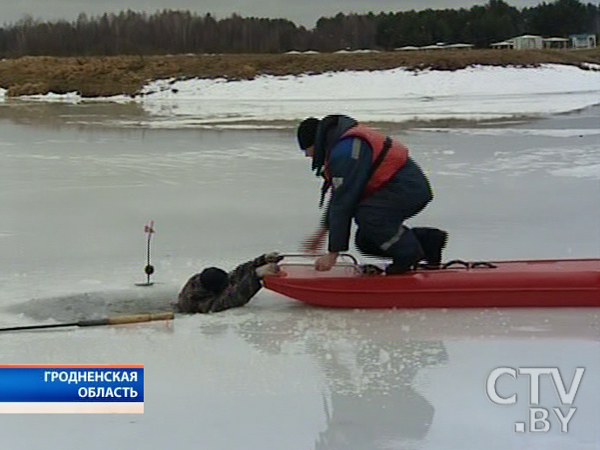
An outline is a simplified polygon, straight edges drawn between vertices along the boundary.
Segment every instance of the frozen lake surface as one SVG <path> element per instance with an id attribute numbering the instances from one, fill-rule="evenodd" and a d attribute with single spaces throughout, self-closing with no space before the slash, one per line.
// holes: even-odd
<path id="1" fill-rule="evenodd" d="M 598 449 L 600 406 L 600 309 L 345 311 L 312 308 L 263 290 L 247 307 L 209 316 L 184 316 L 167 323 L 2 334 L 2 363 L 145 364 L 145 415 L 5 416 L 1 422 L 2 444 L 11 449 L 139 448 L 264 449 Z M 311 174 L 307 160 L 297 150 L 292 122 L 265 129 L 155 128 L 130 124 L 153 122 L 152 112 L 138 104 L 52 104 L 13 101 L 0 106 L 0 326 L 63 321 L 144 309 L 168 302 L 188 277 L 208 264 L 228 268 L 267 251 L 296 252 L 299 243 L 318 223 L 318 180 Z M 410 128 L 386 122 L 376 125 L 405 143 L 430 176 L 437 198 L 411 225 L 435 225 L 451 232 L 446 259 L 499 259 L 597 257 L 600 249 L 600 107 L 591 107 L 571 114 L 449 126 L 435 123 Z M 515 424 L 529 422 L 528 376 L 504 377 L 497 384 L 502 396 L 518 395 L 515 405 L 495 405 L 486 392 L 486 381 L 494 368 L 557 367 L 568 389 L 578 366 L 586 369 L 573 404 L 564 406 L 548 377 L 541 380 L 541 407 L 550 411 L 548 432 L 515 432 Z M 145 249 L 144 223 L 156 221 L 152 258 L 156 271 L 153 288 L 134 288 L 134 283 L 144 281 Z M 564 414 L 573 406 L 577 408 L 565 433 L 551 408 L 561 406 Z"/>

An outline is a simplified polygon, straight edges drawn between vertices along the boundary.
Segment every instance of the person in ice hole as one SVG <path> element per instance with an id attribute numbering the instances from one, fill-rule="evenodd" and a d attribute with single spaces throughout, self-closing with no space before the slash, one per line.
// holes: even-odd
<path id="1" fill-rule="evenodd" d="M 276 275 L 279 271 L 278 262 L 282 260 L 283 256 L 276 252 L 264 254 L 252 260 L 239 265 L 232 271 L 228 273 L 218 267 L 209 267 L 191 277 L 180 291 L 175 308 L 177 312 L 193 314 L 194 313 L 212 313 L 243 306 L 249 302 L 262 287 L 262 278 L 268 275 Z"/>

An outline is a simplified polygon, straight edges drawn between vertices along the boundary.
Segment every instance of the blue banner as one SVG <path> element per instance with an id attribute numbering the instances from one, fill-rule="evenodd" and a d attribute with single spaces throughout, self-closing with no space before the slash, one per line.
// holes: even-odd
<path id="1" fill-rule="evenodd" d="M 133 365 L 129 366 L 119 365 L 112 366 L 106 365 L 93 366 L 89 365 L 59 365 L 53 366 L 41 365 L 0 365 L 0 402 L 144 402 L 144 370 L 142 365 Z"/>

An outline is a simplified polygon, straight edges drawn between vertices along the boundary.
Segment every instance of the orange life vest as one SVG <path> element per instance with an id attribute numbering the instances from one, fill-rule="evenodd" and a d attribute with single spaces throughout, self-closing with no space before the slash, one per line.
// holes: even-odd
<path id="1" fill-rule="evenodd" d="M 367 142 L 372 147 L 372 164 L 377 164 L 368 181 L 362 194 L 362 198 L 366 198 L 383 187 L 406 162 L 408 158 L 408 150 L 405 146 L 370 128 L 359 124 L 349 129 L 342 135 L 340 139 L 348 137 L 357 137 Z M 324 174 L 330 183 L 331 177 L 326 163 Z M 386 146 L 386 142 L 389 142 L 389 147 L 385 155 L 381 155 Z M 383 156 L 383 159 L 379 159 Z"/>

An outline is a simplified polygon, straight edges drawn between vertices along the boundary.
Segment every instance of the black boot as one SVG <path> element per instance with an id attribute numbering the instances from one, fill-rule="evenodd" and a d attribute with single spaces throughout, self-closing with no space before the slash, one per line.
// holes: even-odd
<path id="1" fill-rule="evenodd" d="M 397 275 L 402 274 L 417 268 L 418 264 L 423 258 L 423 254 L 419 248 L 419 252 L 415 254 L 411 260 L 395 260 L 389 265 L 385 268 L 386 275 Z"/>
<path id="2" fill-rule="evenodd" d="M 405 273 L 413 269 L 416 263 L 412 263 L 402 264 L 393 263 L 389 265 L 385 268 L 386 275 L 397 275 Z"/>
<path id="3" fill-rule="evenodd" d="M 433 268 L 437 268 L 441 264 L 442 258 L 442 253 L 447 244 L 448 236 L 447 232 L 436 228 L 424 227 L 416 227 L 411 229 L 419 241 L 424 253 L 424 259 L 428 267 Z"/>

